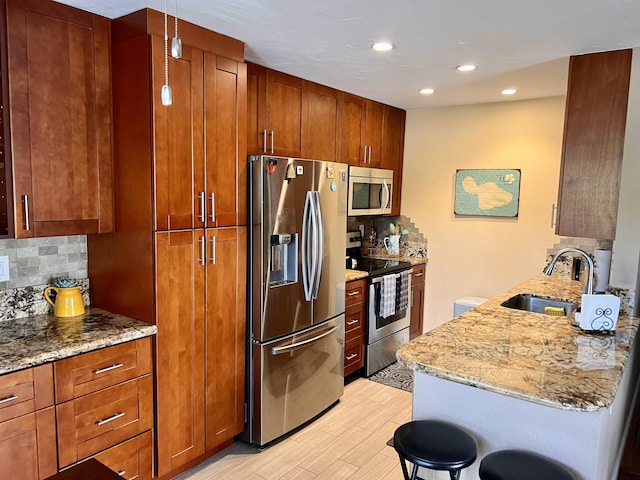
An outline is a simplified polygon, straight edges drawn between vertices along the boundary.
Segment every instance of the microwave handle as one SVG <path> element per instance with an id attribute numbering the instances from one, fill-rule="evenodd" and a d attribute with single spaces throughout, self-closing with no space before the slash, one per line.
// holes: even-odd
<path id="1" fill-rule="evenodd" d="M 382 192 L 380 193 L 381 201 L 381 213 L 385 213 L 385 210 L 390 200 L 390 194 L 391 196 L 389 185 L 388 185 L 386 180 L 383 180 L 383 185 L 384 189 L 380 191 Z M 382 199 L 383 195 L 383 191 L 384 193 L 384 200 Z"/>

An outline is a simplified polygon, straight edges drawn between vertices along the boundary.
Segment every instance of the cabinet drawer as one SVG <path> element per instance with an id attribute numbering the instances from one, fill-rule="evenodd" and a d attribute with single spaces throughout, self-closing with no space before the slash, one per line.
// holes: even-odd
<path id="1" fill-rule="evenodd" d="M 53 405 L 53 384 L 51 363 L 32 368 L 0 376 L 0 422 L 26 414 Z"/>
<path id="2" fill-rule="evenodd" d="M 351 305 L 362 302 L 366 301 L 366 280 L 357 280 L 359 281 L 348 282 L 346 285 L 345 301 L 345 305 Z"/>
<path id="3" fill-rule="evenodd" d="M 59 463 L 61 468 L 76 462 L 152 428 L 153 419 L 152 410 L 152 375 L 146 376 L 123 383 L 56 406 L 57 416 L 59 455 Z"/>
<path id="4" fill-rule="evenodd" d="M 363 335 L 364 330 L 365 310 L 365 303 L 359 303 L 359 304 L 347 306 L 345 310 L 345 341 Z"/>
<path id="5" fill-rule="evenodd" d="M 129 480 L 151 480 L 152 476 L 152 434 L 150 430 L 140 435 L 117 445 L 93 457 L 117 473 L 123 478 Z"/>
<path id="6" fill-rule="evenodd" d="M 54 366 L 55 378 L 56 403 L 62 403 L 146 374 L 151 373 L 151 341 L 149 336 L 138 340 L 79 355 L 55 362 Z"/>
<path id="7" fill-rule="evenodd" d="M 414 285 L 420 283 L 425 282 L 425 278 L 426 266 L 425 264 L 422 264 L 418 265 L 414 265 L 413 267 L 413 271 L 411 280 L 411 284 Z"/>
<path id="8" fill-rule="evenodd" d="M 358 337 L 345 343 L 344 362 L 344 375 L 347 375 L 361 368 L 364 364 L 364 337 Z"/>

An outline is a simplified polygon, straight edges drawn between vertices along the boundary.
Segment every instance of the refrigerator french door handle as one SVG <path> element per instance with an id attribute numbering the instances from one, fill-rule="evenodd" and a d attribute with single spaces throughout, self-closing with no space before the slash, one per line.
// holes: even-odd
<path id="1" fill-rule="evenodd" d="M 309 339 L 289 345 L 280 347 L 272 347 L 272 355 L 276 355 L 288 352 L 309 344 L 314 343 L 336 331 L 342 324 L 337 324 L 329 330 L 319 335 Z"/>
<path id="2" fill-rule="evenodd" d="M 317 298 L 320 286 L 320 282 L 322 273 L 322 267 L 324 255 L 324 228 L 321 209 L 319 192 L 314 191 L 313 196 L 315 200 L 316 222 L 317 226 L 316 232 L 317 242 L 317 255 L 315 259 L 316 269 L 314 284 L 313 299 Z"/>
<path id="3" fill-rule="evenodd" d="M 318 272 L 318 250 L 319 246 L 318 237 L 318 222 L 315 192 L 307 192 L 310 199 L 311 233 L 310 239 L 311 245 L 311 272 L 309 276 L 309 296 L 308 300 L 315 298 L 316 294 L 315 290 Z"/>
<path id="4" fill-rule="evenodd" d="M 304 294 L 307 301 L 311 301 L 311 289 L 309 273 L 309 249 L 310 233 L 309 218 L 311 213 L 312 205 L 311 192 L 307 192 L 303 214 L 303 219 L 301 237 L 301 262 Z"/>

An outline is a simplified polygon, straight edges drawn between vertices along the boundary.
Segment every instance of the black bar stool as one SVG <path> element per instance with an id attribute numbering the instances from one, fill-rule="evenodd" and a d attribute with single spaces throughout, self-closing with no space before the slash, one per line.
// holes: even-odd
<path id="1" fill-rule="evenodd" d="M 490 454 L 484 457 L 480 464 L 479 475 L 481 480 L 574 480 L 574 477 L 562 466 L 556 462 L 534 453 L 520 450 L 502 450 Z"/>
<path id="2" fill-rule="evenodd" d="M 431 420 L 418 420 L 401 425 L 394 433 L 393 445 L 399 456 L 405 480 L 421 480 L 417 475 L 418 467 L 423 467 L 428 469 L 448 471 L 451 480 L 458 480 L 462 469 L 467 467 L 475 461 L 477 455 L 475 439 L 459 428 L 446 422 Z M 412 474 L 409 476 L 405 460 L 413 464 Z"/>

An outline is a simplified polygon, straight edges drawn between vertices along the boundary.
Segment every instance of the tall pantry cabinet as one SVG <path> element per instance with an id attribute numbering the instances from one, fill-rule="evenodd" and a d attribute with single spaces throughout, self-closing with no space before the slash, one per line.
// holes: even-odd
<path id="1" fill-rule="evenodd" d="M 112 21 L 115 206 L 115 234 L 89 237 L 89 269 L 94 304 L 158 325 L 155 348 L 156 394 L 156 477 L 170 478 L 231 443 L 244 426 L 245 271 L 246 243 L 246 71 L 243 43 L 185 22 L 179 23 L 184 52 L 181 59 L 169 58 L 168 76 L 173 95 L 172 106 L 162 106 L 160 93 L 164 80 L 164 18 L 159 12 L 143 10 Z"/>

